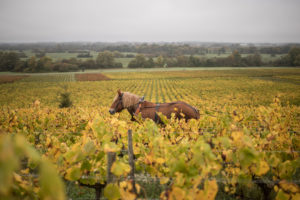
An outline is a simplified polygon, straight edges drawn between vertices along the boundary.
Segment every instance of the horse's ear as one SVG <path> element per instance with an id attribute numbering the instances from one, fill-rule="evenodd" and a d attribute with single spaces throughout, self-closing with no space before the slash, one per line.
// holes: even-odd
<path id="1" fill-rule="evenodd" d="M 121 96 L 122 93 L 120 89 L 117 90 L 119 91 L 117 91 L 119 96 Z"/>

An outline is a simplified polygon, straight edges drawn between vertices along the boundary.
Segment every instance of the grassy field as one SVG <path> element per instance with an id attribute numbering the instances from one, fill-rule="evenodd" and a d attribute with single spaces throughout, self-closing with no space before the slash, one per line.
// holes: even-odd
<path id="1" fill-rule="evenodd" d="M 78 186 L 78 182 L 86 183 L 85 176 L 91 176 L 91 184 L 106 177 L 106 158 L 104 153 L 109 149 L 116 151 L 127 145 L 127 130 L 132 128 L 137 175 L 148 175 L 151 179 L 137 181 L 141 188 L 138 198 L 158 198 L 169 195 L 179 195 L 184 199 L 197 199 L 197 195 L 211 193 L 211 199 L 263 199 L 265 194 L 264 187 L 269 187 L 271 192 L 267 194 L 272 198 L 282 195 L 293 199 L 298 193 L 300 174 L 299 170 L 300 134 L 300 68 L 223 68 L 204 70 L 189 67 L 189 70 L 178 69 L 174 70 L 111 70 L 101 71 L 110 80 L 94 81 L 78 81 L 75 77 L 77 73 L 26 74 L 25 78 L 9 83 L 0 84 L 0 132 L 13 135 L 22 134 L 38 152 L 55 164 L 58 174 L 66 180 L 68 198 L 77 199 L 95 198 L 93 192 Z M 111 116 L 108 111 L 118 89 L 142 96 L 148 101 L 157 102 L 185 101 L 199 110 L 201 119 L 187 122 L 170 119 L 165 126 L 155 125 L 152 121 L 144 120 L 139 123 L 131 121 L 127 111 Z M 117 156 L 118 171 L 113 172 L 126 178 L 128 162 L 127 156 Z M 131 193 L 126 189 L 129 183 L 120 180 L 117 185 L 112 186 L 122 198 Z M 68 108 L 59 108 L 61 93 L 69 92 L 73 106 Z M 2 73 L 5 77 L 17 75 L 13 73 Z M 22 180 L 28 182 L 33 181 L 22 176 Z M 15 172 L 22 175 L 25 170 Z M 81 74 L 93 73 L 89 71 Z"/>

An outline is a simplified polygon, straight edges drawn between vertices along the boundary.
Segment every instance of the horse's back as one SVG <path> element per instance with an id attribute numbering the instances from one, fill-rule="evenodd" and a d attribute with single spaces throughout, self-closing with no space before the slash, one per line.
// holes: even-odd
<path id="1" fill-rule="evenodd" d="M 181 101 L 173 101 L 175 102 L 166 103 L 167 105 L 168 103 L 172 110 L 172 112 L 178 113 L 177 114 L 178 116 L 176 117 L 181 118 L 180 116 L 181 113 L 185 115 L 186 120 L 194 118 L 195 119 L 199 119 L 200 117 L 199 111 L 195 108 L 189 104 L 185 102 Z"/>

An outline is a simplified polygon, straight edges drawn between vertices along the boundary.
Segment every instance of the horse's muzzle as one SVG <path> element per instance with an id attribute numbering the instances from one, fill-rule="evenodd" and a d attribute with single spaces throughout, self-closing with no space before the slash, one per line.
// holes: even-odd
<path id="1" fill-rule="evenodd" d="M 109 113 L 112 115 L 116 113 L 115 109 L 109 109 Z"/>

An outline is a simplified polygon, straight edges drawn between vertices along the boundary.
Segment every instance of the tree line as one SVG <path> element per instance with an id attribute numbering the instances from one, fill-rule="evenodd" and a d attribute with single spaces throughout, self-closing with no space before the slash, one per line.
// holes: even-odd
<path id="1" fill-rule="evenodd" d="M 281 57 L 273 61 L 263 62 L 261 55 L 258 53 L 251 54 L 246 56 L 247 57 L 242 57 L 240 53 L 236 50 L 232 52 L 232 54 L 227 57 L 221 58 L 204 58 L 191 55 L 189 56 L 182 55 L 176 56 L 170 57 L 172 56 L 163 56 L 161 55 L 154 61 L 152 57 L 147 58 L 143 54 L 139 54 L 129 63 L 128 68 L 141 68 L 164 67 L 221 67 L 225 66 L 232 67 L 262 66 L 300 66 L 300 48 L 292 48 L 287 55 Z"/>
<path id="2" fill-rule="evenodd" d="M 166 67 L 221 67 L 225 66 L 236 67 L 259 66 L 300 66 L 300 48 L 294 47 L 289 51 L 287 55 L 281 57 L 273 61 L 263 62 L 260 54 L 258 53 L 251 54 L 243 58 L 240 53 L 236 50 L 232 52 L 229 56 L 222 58 L 205 58 L 192 55 L 186 56 L 187 55 L 169 56 L 161 55 L 157 57 L 153 57 L 142 54 L 138 54 L 132 59 L 128 65 L 128 68 L 143 68 Z M 92 59 L 82 60 L 74 58 L 59 60 L 61 61 L 54 61 L 50 58 L 44 55 L 40 57 L 33 56 L 25 60 L 21 60 L 19 54 L 15 52 L 0 52 L 0 71 L 32 72 L 47 72 L 56 71 L 60 72 L 85 70 L 86 69 L 96 69 L 119 68 L 123 67 L 122 63 L 116 62 L 114 58 L 122 56 L 117 52 L 104 51 L 99 53 L 96 59 Z"/>
<path id="3" fill-rule="evenodd" d="M 87 51 L 94 51 L 98 52 L 107 51 L 132 52 L 141 54 L 145 54 L 148 56 L 156 57 L 160 55 L 165 56 L 192 55 L 198 54 L 202 55 L 209 54 L 219 54 L 230 53 L 234 51 L 237 51 L 242 54 L 252 54 L 256 53 L 263 54 L 270 54 L 274 55 L 281 54 L 286 54 L 290 51 L 293 46 L 300 47 L 300 44 L 249 44 L 227 43 L 199 43 L 195 42 L 185 43 L 117 43 L 89 42 L 84 43 L 76 42 L 68 42 L 64 43 L 36 43 L 16 44 L 12 44 L 6 43 L 0 44 L 0 50 L 20 51 L 29 50 L 33 51 L 35 53 L 41 52 L 50 53 L 54 53 L 73 52 L 84 53 Z"/>
<path id="4" fill-rule="evenodd" d="M 92 59 L 82 60 L 74 58 L 59 60 L 61 61 L 53 61 L 50 57 L 44 56 L 39 57 L 37 56 L 33 56 L 25 60 L 21 60 L 18 53 L 14 52 L 0 52 L 0 71 L 4 71 L 27 72 L 47 72 L 56 71 L 61 72 L 85 70 L 86 69 L 94 69 L 117 68 L 121 68 L 123 67 L 122 63 L 116 62 L 113 52 L 105 51 L 99 53 L 96 59 Z"/>

